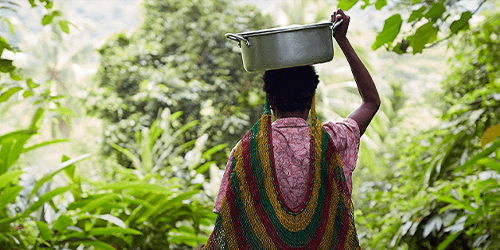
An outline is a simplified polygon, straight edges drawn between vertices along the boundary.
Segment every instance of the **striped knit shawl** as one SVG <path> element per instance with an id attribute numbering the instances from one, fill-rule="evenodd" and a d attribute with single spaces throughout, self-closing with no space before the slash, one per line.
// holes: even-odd
<path id="1" fill-rule="evenodd" d="M 293 209 L 286 205 L 278 184 L 274 162 L 272 142 L 271 116 L 269 106 L 266 101 L 266 112 L 238 144 L 235 150 L 231 166 L 231 172 L 226 192 L 220 208 L 213 232 L 203 249 L 360 249 L 352 213 L 352 204 L 348 194 L 348 189 L 337 150 L 331 138 L 324 128 L 317 120 L 316 116 L 312 116 L 310 141 L 311 145 L 310 158 L 310 169 L 308 179 L 308 193 L 302 204 Z M 314 104 L 310 115 L 315 115 Z"/>

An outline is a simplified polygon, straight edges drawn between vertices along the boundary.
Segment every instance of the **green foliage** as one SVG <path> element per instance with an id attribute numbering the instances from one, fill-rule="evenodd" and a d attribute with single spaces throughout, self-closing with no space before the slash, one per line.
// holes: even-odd
<path id="1" fill-rule="evenodd" d="M 9 74 L 10 78 L 9 80 L 17 81 L 22 80 L 21 74 L 18 70 L 13 64 L 13 60 L 9 59 L 6 59 L 2 57 L 4 50 L 14 52 L 19 52 L 16 48 L 10 45 L 5 37 L 0 36 L 0 84 L 3 84 L 5 80 L 3 73 Z M 48 13 L 43 17 L 41 22 L 44 26 L 52 23 L 55 17 L 59 17 L 63 14 L 57 10 L 53 10 L 53 0 L 28 0 L 32 8 L 35 8 L 40 6 L 45 9 Z M 12 1 L 2 0 L 0 3 L 0 9 L 6 9 L 15 12 L 20 5 Z M 7 17 L 0 17 L 0 25 L 7 24 L 9 28 L 11 35 L 14 35 L 15 31 L 15 27 L 13 25 Z M 58 22 L 61 28 L 65 33 L 69 33 L 69 24 L 72 24 L 66 20 L 61 19 Z M 2 100 L 2 98 L 9 98 L 3 95 L 8 91 L 5 91 L 0 98 L 0 103 Z M 11 89 L 7 89 L 11 92 L 18 92 Z"/>
<path id="2" fill-rule="evenodd" d="M 205 165 L 214 163 L 208 160 L 224 146 L 218 146 L 203 153 L 207 139 L 206 135 L 194 141 L 175 146 L 172 142 L 187 131 L 187 127 L 174 131 L 170 125 L 180 114 L 171 114 L 166 109 L 153 124 L 151 128 L 144 128 L 137 136 L 137 143 L 140 147 L 140 155 L 133 155 L 128 149 L 116 147 L 122 152 L 128 152 L 127 157 L 133 157 L 136 170 L 123 168 L 116 181 L 111 183 L 91 182 L 94 187 L 84 192 L 81 186 L 85 184 L 80 178 L 74 164 L 88 158 L 88 154 L 71 159 L 65 155 L 58 169 L 46 174 L 38 180 L 28 180 L 21 175 L 27 171 L 13 170 L 0 174 L 0 239 L 6 247 L 13 248 L 34 249 L 37 245 L 54 248 L 69 247 L 75 248 L 79 245 L 92 246 L 102 249 L 132 249 L 137 246 L 143 249 L 155 249 L 160 244 L 166 249 L 180 245 L 189 245 L 193 247 L 206 241 L 209 229 L 215 218 L 207 201 L 208 197 L 202 194 L 201 173 L 206 171 Z M 52 189 L 48 188 L 54 177 L 64 173 L 68 184 Z M 8 143 L 18 137 L 25 143 L 24 133 L 12 133 L 2 137 L 1 142 Z M 62 199 L 55 199 L 67 195 L 71 197 L 67 205 L 61 205 Z M 56 214 L 50 221 L 45 214 Z M 164 167 L 160 162 L 167 162 L 172 164 Z M 184 157 L 180 156 L 188 150 Z M 19 148 L 25 148 L 23 143 Z"/>
<path id="3" fill-rule="evenodd" d="M 400 30 L 402 22 L 402 19 L 400 14 L 395 14 L 386 20 L 384 26 L 383 30 L 377 35 L 376 40 L 372 47 L 374 50 L 387 43 L 392 43 L 392 42 L 396 37 Z"/>
<path id="4" fill-rule="evenodd" d="M 229 1 L 200 0 L 192 1 L 171 1 L 150 0 L 144 1 L 145 19 L 140 28 L 132 34 L 117 34 L 108 40 L 99 51 L 101 58 L 100 66 L 96 77 L 97 86 L 89 94 L 86 102 L 90 112 L 96 113 L 107 122 L 105 126 L 105 143 L 137 151 L 139 146 L 134 144 L 135 133 L 145 127 L 149 127 L 160 109 L 169 108 L 173 112 L 182 111 L 178 124 L 174 124 L 175 129 L 197 119 L 201 125 L 197 131 L 190 130 L 183 134 L 180 142 L 187 142 L 207 132 L 210 138 L 209 146 L 213 146 L 223 143 L 235 144 L 250 125 L 250 121 L 256 120 L 262 112 L 263 94 L 259 89 L 261 84 L 258 74 L 251 74 L 243 71 L 241 55 L 237 44 L 225 38 L 225 32 L 240 32 L 268 27 L 272 24 L 269 17 L 261 15 L 255 7 L 234 5 Z M 131 164 L 123 155 L 119 155 L 120 164 Z M 105 153 L 116 152 L 106 145 Z M 220 159 L 226 158 L 225 153 Z"/>
<path id="5" fill-rule="evenodd" d="M 392 155 L 385 164 L 391 168 L 391 173 L 383 180 L 374 183 L 366 189 L 367 197 L 355 218 L 360 222 L 366 249 L 402 248 L 407 249 L 496 249 L 500 241 L 499 232 L 500 174 L 500 140 L 496 140 L 482 148 L 481 137 L 487 128 L 500 123 L 498 116 L 500 112 L 499 52 L 497 48 L 500 31 L 499 13 L 485 13 L 485 20 L 478 27 L 460 35 L 458 40 L 450 46 L 455 50 L 455 54 L 450 60 L 450 69 L 448 77 L 443 83 L 443 93 L 436 94 L 436 99 L 443 112 L 441 125 L 421 134 L 404 134 L 394 148 L 388 147 L 386 154 Z M 380 217 L 377 211 L 389 211 Z"/>
<path id="6" fill-rule="evenodd" d="M 414 54 L 420 53 L 426 48 L 433 46 L 437 43 L 455 36 L 461 31 L 465 31 L 469 29 L 469 21 L 473 15 L 478 11 L 483 4 L 487 2 L 486 0 L 477 0 L 478 8 L 472 12 L 460 6 L 460 1 L 429 1 L 407 0 L 399 1 L 394 7 L 387 7 L 387 1 L 383 0 L 369 1 L 371 0 L 363 0 L 364 4 L 361 8 L 363 9 L 373 5 L 377 10 L 388 9 L 393 9 L 399 13 L 406 12 L 409 14 L 408 18 L 402 19 L 400 14 L 396 14 L 386 19 L 382 30 L 378 35 L 372 47 L 374 50 L 382 46 L 389 50 L 400 54 L 410 52 Z M 352 8 L 359 0 L 340 0 L 338 6 L 344 10 Z M 401 29 L 402 25 L 406 29 Z M 408 29 L 410 31 L 401 31 Z M 410 14 L 409 10 L 412 10 Z"/>
<path id="7" fill-rule="evenodd" d="M 137 166 L 142 172 L 123 169 L 118 175 L 119 181 L 105 185 L 96 183 L 88 189 L 89 183 L 81 178 L 75 164 L 91 156 L 86 154 L 73 158 L 63 155 L 59 168 L 36 178 L 30 167 L 25 167 L 18 162 L 26 153 L 55 143 L 66 142 L 68 139 L 57 139 L 41 142 L 33 142 L 33 136 L 39 133 L 44 120 L 50 120 L 56 117 L 74 117 L 74 112 L 63 104 L 64 97 L 53 92 L 51 86 L 57 81 L 48 81 L 43 84 L 37 84 L 17 68 L 2 67 L 3 71 L 0 88 L 0 104 L 7 109 L 17 102 L 30 102 L 33 110 L 31 123 L 27 128 L 0 135 L 0 243 L 4 249 L 36 249 L 40 248 L 61 249 L 75 249 L 84 246 L 100 249 L 136 249 L 156 249 L 160 245 L 167 249 L 185 245 L 194 246 L 207 239 L 207 229 L 215 219 L 202 192 L 203 174 L 209 165 L 213 154 L 224 148 L 224 145 L 219 145 L 203 153 L 207 136 L 178 145 L 173 142 L 184 136 L 187 130 L 197 124 L 193 121 L 176 130 L 172 129 L 171 123 L 180 124 L 178 120 L 180 113 L 170 114 L 166 109 L 150 127 L 144 127 L 135 134 L 140 154 L 133 156 L 133 149 L 116 147 L 137 159 Z M 30 1 L 33 7 L 42 4 L 50 12 L 42 19 L 44 25 L 54 21 L 61 13 L 52 10 L 52 1 Z M 1 50 L 16 51 L 4 38 L 0 38 Z M 57 22 L 64 33 L 68 31 L 67 26 L 71 23 L 63 21 Z M 56 178 L 64 178 L 66 183 L 56 182 Z"/>
<path id="8" fill-rule="evenodd" d="M 155 249 L 159 244 L 168 249 L 175 244 L 179 245 L 186 244 L 194 247 L 208 239 L 208 233 L 202 227 L 209 228 L 215 217 L 207 203 L 208 198 L 201 194 L 203 181 L 195 179 L 204 177 L 199 173 L 206 172 L 201 170 L 209 161 L 211 155 L 220 150 L 220 146 L 202 153 L 207 139 L 206 135 L 191 142 L 176 146 L 173 142 L 195 123 L 189 124 L 179 130 L 174 131 L 170 125 L 181 114 L 177 113 L 171 114 L 168 109 L 162 112 L 150 128 L 145 128 L 136 134 L 136 142 L 140 149 L 137 155 L 127 149 L 114 145 L 117 150 L 129 157 L 135 168 L 134 170 L 125 168 L 121 169 L 117 182 L 109 183 L 94 182 L 95 189 L 106 191 L 106 195 L 90 197 L 79 202 L 80 213 L 89 212 L 109 213 L 129 228 L 133 228 L 141 231 L 142 235 L 137 234 L 126 237 L 114 237 L 101 230 L 106 242 L 112 242 L 113 245 L 127 248 L 140 245 L 143 249 Z M 179 155 L 189 150 L 183 158 Z M 115 201 L 116 205 L 108 206 Z"/>

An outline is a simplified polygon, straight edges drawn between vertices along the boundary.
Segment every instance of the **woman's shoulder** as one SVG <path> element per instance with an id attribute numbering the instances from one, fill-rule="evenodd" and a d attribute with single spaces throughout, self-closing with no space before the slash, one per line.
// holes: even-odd
<path id="1" fill-rule="evenodd" d="M 359 127 L 356 121 L 350 118 L 346 118 L 346 119 L 336 122 L 329 121 L 323 125 L 332 138 L 333 139 L 337 138 L 341 139 L 345 139 L 349 138 L 351 140 L 359 141 L 360 139 L 360 132 Z"/>

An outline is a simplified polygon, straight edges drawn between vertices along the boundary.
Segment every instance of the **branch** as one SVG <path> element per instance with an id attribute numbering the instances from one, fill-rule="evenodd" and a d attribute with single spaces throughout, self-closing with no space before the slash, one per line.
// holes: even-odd
<path id="1" fill-rule="evenodd" d="M 457 35 L 460 30 L 468 24 L 468 21 L 467 21 L 458 28 L 457 31 L 451 33 L 446 37 L 440 40 L 436 41 L 430 45 L 425 47 L 424 49 L 427 49 L 433 47 L 438 44 L 442 42 L 451 38 L 452 36 Z M 474 16 L 479 10 L 482 6 L 487 0 L 482 0 L 477 8 L 473 11 L 471 16 Z"/>

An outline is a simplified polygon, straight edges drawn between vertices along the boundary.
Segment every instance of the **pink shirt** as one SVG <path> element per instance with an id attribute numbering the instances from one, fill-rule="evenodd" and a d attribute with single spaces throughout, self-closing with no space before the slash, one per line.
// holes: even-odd
<path id="1" fill-rule="evenodd" d="M 309 125 L 304 119 L 295 117 L 277 119 L 272 125 L 273 133 L 273 146 L 276 171 L 280 189 L 284 197 L 286 205 L 291 208 L 295 208 L 299 206 L 305 197 L 307 188 L 307 177 L 309 173 L 309 150 L 310 146 L 309 141 L 310 129 Z M 348 118 L 343 121 L 334 123 L 330 122 L 324 124 L 325 129 L 330 135 L 338 151 L 349 190 L 349 197 L 352 192 L 352 173 L 355 168 L 358 155 L 360 137 L 360 133 L 358 125 L 353 119 Z M 222 180 L 220 189 L 217 196 L 213 212 L 218 213 L 220 207 L 225 194 L 229 177 L 229 171 L 235 149 L 233 148 L 228 161 Z"/>

